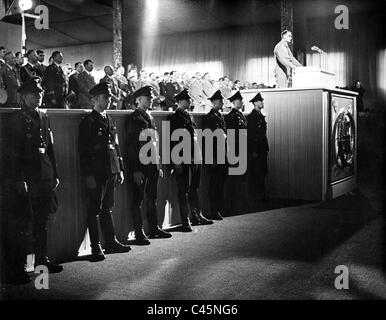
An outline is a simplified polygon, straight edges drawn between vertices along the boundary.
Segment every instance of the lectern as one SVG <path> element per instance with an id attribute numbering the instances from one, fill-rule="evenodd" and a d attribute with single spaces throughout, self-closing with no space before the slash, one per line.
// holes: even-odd
<path id="1" fill-rule="evenodd" d="M 268 127 L 267 133 L 270 151 L 268 157 L 268 175 L 266 180 L 267 190 L 270 197 L 320 201 L 335 198 L 356 189 L 357 141 L 357 131 L 356 92 L 320 86 L 322 87 L 267 89 L 258 90 L 264 99 L 264 106 L 263 113 L 265 113 Z M 257 90 L 241 91 L 244 101 L 248 101 L 257 94 Z M 310 71 L 309 75 L 317 78 L 323 76 L 319 71 L 314 74 Z M 252 104 L 246 103 L 246 113 L 251 112 Z"/>
<path id="2" fill-rule="evenodd" d="M 324 70 L 318 67 L 309 66 L 307 67 L 299 67 L 293 70 L 292 81 L 292 87 L 295 88 L 335 88 L 335 74 Z"/>

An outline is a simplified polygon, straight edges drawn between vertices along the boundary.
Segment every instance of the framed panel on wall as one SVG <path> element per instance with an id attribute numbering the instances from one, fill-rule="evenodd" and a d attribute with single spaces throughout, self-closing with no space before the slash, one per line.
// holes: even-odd
<path id="1" fill-rule="evenodd" d="M 329 160 L 329 179 L 331 186 L 353 178 L 356 176 L 357 155 L 357 134 L 356 101 L 356 97 L 344 96 L 336 94 L 330 94 L 330 137 Z"/>

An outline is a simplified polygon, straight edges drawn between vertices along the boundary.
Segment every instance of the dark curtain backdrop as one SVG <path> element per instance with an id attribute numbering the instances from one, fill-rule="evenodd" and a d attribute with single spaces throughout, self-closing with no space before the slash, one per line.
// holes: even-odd
<path id="1" fill-rule="evenodd" d="M 280 23 L 250 28 L 242 28 L 180 34 L 168 35 L 155 38 L 147 38 L 143 39 L 142 62 L 143 68 L 160 73 L 176 69 L 180 71 L 184 71 L 191 75 L 198 71 L 202 73 L 210 71 L 212 78 L 217 79 L 226 74 L 234 80 L 238 79 L 244 81 L 254 81 L 271 85 L 275 83 L 273 71 L 274 66 L 273 53 L 274 44 L 280 39 Z"/>
<path id="2" fill-rule="evenodd" d="M 214 80 L 225 74 L 236 80 L 263 83 L 272 86 L 275 82 L 273 71 L 274 67 L 273 48 L 280 39 L 280 24 L 268 25 L 246 28 L 189 33 L 160 36 L 156 38 L 145 38 L 142 43 L 142 67 L 150 71 L 161 73 L 175 69 L 193 75 L 196 71 L 203 72 L 210 72 Z M 335 17 L 320 19 L 308 20 L 307 65 L 319 65 L 319 56 L 308 49 L 314 44 L 327 52 L 327 69 L 336 74 L 336 85 L 343 87 L 352 85 L 355 80 L 359 79 L 366 89 L 365 103 L 368 108 L 383 107 L 385 103 L 386 87 L 386 74 L 385 59 L 386 51 L 384 27 L 384 13 L 377 14 L 350 15 L 349 30 L 335 30 L 334 21 Z"/>
<path id="3" fill-rule="evenodd" d="M 363 84 L 366 90 L 365 99 L 365 106 L 371 108 L 380 107 L 384 107 L 385 103 L 386 85 L 386 66 L 385 62 L 386 48 L 384 13 L 375 13 L 377 14 L 357 15 L 350 15 L 349 26 L 349 30 L 336 30 L 334 24 L 334 17 L 309 21 L 308 23 L 309 47 L 316 45 L 327 52 L 327 68 L 336 74 L 336 82 L 338 86 L 351 86 L 356 80 L 360 80 Z M 315 53 L 310 53 L 307 55 L 308 65 L 319 65 L 319 55 Z"/>

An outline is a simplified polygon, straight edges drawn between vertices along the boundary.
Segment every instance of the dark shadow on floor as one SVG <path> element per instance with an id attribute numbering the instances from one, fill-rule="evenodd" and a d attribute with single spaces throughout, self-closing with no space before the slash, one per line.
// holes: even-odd
<path id="1" fill-rule="evenodd" d="M 281 260 L 294 260 L 308 262 L 315 261 L 326 255 L 367 225 L 379 215 L 368 200 L 360 191 L 328 201 L 300 208 L 294 208 L 288 207 L 288 214 L 278 213 L 278 211 L 262 212 L 261 224 L 257 224 L 252 235 L 238 247 L 234 248 L 234 255 L 237 256 L 241 253 L 245 256 L 263 257 Z M 237 243 L 237 235 L 233 239 Z M 241 247 L 248 248 L 248 251 Z M 278 217 L 276 221 L 275 215 Z"/>

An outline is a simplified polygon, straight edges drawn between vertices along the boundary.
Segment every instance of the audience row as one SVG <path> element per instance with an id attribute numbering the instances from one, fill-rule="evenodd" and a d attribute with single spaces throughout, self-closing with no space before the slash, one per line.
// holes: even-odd
<path id="1" fill-rule="evenodd" d="M 24 58 L 20 51 L 15 54 L 0 46 L 0 107 L 18 107 L 20 102 L 20 95 L 18 91 L 21 85 L 34 76 L 42 77 L 45 92 L 43 108 L 86 109 L 91 109 L 93 103 L 89 91 L 95 84 L 106 82 L 110 83 L 113 95 L 111 108 L 120 110 L 135 109 L 135 102 L 132 97 L 134 92 L 140 88 L 148 85 L 152 87 L 153 101 L 152 110 L 161 110 L 168 111 L 175 110 L 177 105 L 174 96 L 183 89 L 188 89 L 192 97 L 192 110 L 199 112 L 209 111 L 211 103 L 208 99 L 216 90 L 220 90 L 223 96 L 227 99 L 234 91 L 246 89 L 255 89 L 268 88 L 263 84 L 251 83 L 238 80 L 232 81 L 228 76 L 224 76 L 214 81 L 208 71 L 202 75 L 199 71 L 190 77 L 186 72 L 175 71 L 165 72 L 161 76 L 143 69 L 138 72 L 136 65 L 128 65 L 127 70 L 122 66 L 115 68 L 110 65 L 104 66 L 104 76 L 100 79 L 96 80 L 93 60 L 88 59 L 83 62 L 76 62 L 73 69 L 67 65 L 63 66 L 63 54 L 59 51 L 53 52 L 49 60 L 49 65 L 44 65 L 45 57 L 44 50 L 29 50 Z M 230 110 L 232 104 L 226 103 L 224 107 L 225 111 Z"/>

